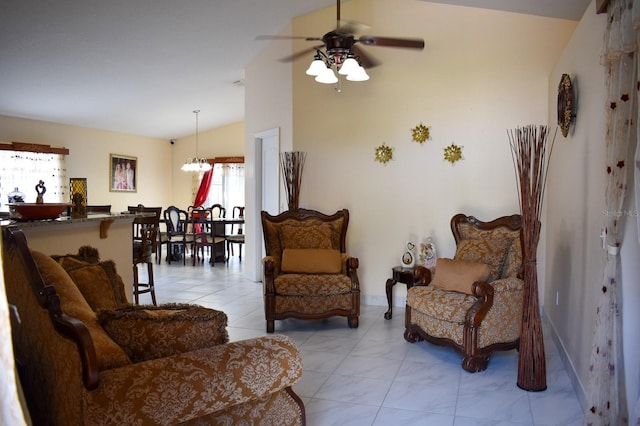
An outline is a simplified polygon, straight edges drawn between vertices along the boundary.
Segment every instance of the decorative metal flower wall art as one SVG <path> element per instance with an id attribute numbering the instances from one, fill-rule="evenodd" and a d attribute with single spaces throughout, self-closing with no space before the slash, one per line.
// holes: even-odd
<path id="1" fill-rule="evenodd" d="M 430 133 L 429 128 L 421 123 L 415 127 L 411 130 L 412 134 L 412 140 L 421 144 L 423 143 L 430 138 Z"/>
<path id="2" fill-rule="evenodd" d="M 383 143 L 383 144 L 375 149 L 375 160 L 380 163 L 385 164 L 391 160 L 393 159 L 393 149 L 386 145 L 386 143 Z"/>
<path id="3" fill-rule="evenodd" d="M 449 161 L 452 165 L 462 159 L 462 147 L 459 146 L 452 142 L 452 144 L 444 148 L 444 160 Z"/>

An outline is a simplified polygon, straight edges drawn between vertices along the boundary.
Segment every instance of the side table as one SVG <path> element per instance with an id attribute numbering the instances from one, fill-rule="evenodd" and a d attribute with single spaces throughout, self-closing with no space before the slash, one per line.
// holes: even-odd
<path id="1" fill-rule="evenodd" d="M 386 281 L 386 295 L 388 303 L 388 311 L 384 314 L 384 318 L 388 320 L 392 318 L 392 290 L 394 285 L 399 282 L 407 285 L 407 290 L 412 287 L 413 283 L 413 267 L 409 268 L 404 267 L 400 266 L 396 266 L 392 268 L 392 277 Z"/>

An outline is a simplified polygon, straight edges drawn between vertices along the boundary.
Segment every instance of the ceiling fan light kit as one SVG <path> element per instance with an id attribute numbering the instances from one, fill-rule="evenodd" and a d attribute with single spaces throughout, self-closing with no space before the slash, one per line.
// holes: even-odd
<path id="1" fill-rule="evenodd" d="M 308 41 L 321 41 L 322 44 L 290 56 L 282 61 L 290 61 L 310 52 L 315 52 L 313 60 L 305 74 L 315 77 L 315 81 L 326 84 L 334 84 L 339 82 L 337 74 L 344 77 L 349 81 L 366 81 L 370 78 L 365 69 L 375 67 L 379 63 L 369 56 L 356 44 L 360 43 L 366 46 L 382 46 L 424 50 L 424 39 L 408 39 L 372 36 L 364 36 L 356 37 L 353 31 L 365 27 L 350 21 L 340 21 L 340 0 L 336 0 L 337 16 L 337 28 L 325 34 L 321 37 L 281 36 L 258 36 L 257 39 L 266 40 L 301 39 Z"/>
<path id="2" fill-rule="evenodd" d="M 334 67 L 337 71 L 338 75 L 345 76 L 348 81 L 365 81 L 369 79 L 369 76 L 352 53 L 347 53 L 344 62 L 342 59 L 345 55 L 343 52 L 334 52 L 333 56 L 329 56 L 318 49 L 314 58 L 306 72 L 306 75 L 315 76 L 315 81 L 326 84 L 336 84 L 339 80 L 334 71 Z"/>

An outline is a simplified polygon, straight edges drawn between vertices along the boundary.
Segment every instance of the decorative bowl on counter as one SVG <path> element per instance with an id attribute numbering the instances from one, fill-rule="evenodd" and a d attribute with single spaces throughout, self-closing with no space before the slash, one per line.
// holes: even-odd
<path id="1" fill-rule="evenodd" d="M 8 206 L 17 212 L 20 217 L 12 217 L 12 219 L 19 220 L 39 220 L 54 219 L 59 217 L 61 213 L 71 205 L 70 203 L 9 203 Z"/>

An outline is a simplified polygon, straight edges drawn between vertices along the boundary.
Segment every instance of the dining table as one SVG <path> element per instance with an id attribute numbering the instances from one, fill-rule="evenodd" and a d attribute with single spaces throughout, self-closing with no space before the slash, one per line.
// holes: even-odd
<path id="1" fill-rule="evenodd" d="M 227 236 L 226 227 L 227 225 L 244 224 L 245 222 L 244 217 L 229 218 L 221 217 L 209 218 L 208 216 L 207 222 L 211 224 L 214 228 L 214 236 Z M 226 251 L 226 244 L 220 244 L 215 247 L 215 262 L 226 262 L 228 259 L 228 254 Z M 161 218 L 160 223 L 165 223 L 166 227 L 166 221 Z M 189 216 L 189 223 L 191 219 Z M 174 258 L 173 260 L 178 260 Z"/>

